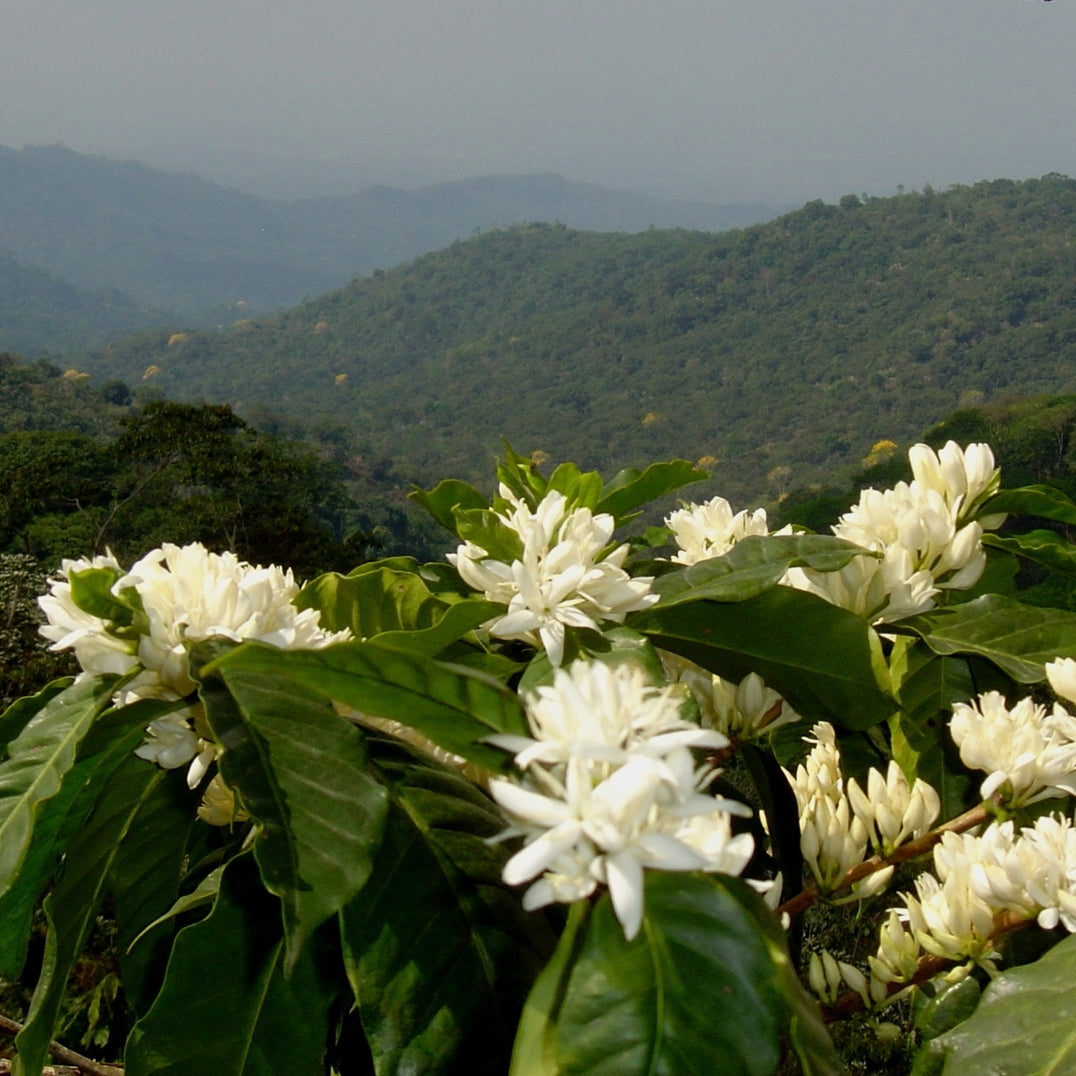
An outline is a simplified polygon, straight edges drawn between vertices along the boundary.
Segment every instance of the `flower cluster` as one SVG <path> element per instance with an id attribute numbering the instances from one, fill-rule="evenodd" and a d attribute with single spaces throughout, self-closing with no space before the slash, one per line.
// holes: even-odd
<path id="1" fill-rule="evenodd" d="M 940 798 L 929 784 L 917 778 L 911 786 L 899 766 L 891 762 L 885 776 L 873 768 L 868 771 L 866 794 L 853 778 L 845 785 L 835 730 L 825 721 L 812 728 L 814 746 L 794 775 L 786 773 L 798 801 L 802 853 L 822 893 L 832 892 L 850 870 L 865 860 L 870 848 L 880 855 L 889 855 L 902 844 L 922 836 L 931 828 L 940 811 Z M 872 873 L 853 887 L 849 899 L 863 899 L 884 889 L 894 872 L 890 865 Z"/>
<path id="2" fill-rule="evenodd" d="M 663 670 L 670 681 L 683 683 L 688 686 L 698 707 L 702 723 L 724 734 L 734 743 L 757 739 L 782 726 L 800 721 L 800 715 L 755 673 L 750 673 L 739 684 L 726 680 L 679 655 L 661 651 Z"/>
<path id="3" fill-rule="evenodd" d="M 881 1005 L 893 1000 L 891 985 L 912 981 L 922 956 L 928 955 L 960 964 L 955 974 L 963 974 L 974 962 L 993 970 L 997 939 L 1004 928 L 1035 919 L 1046 930 L 1061 924 L 1070 932 L 1076 931 L 1076 829 L 1067 817 L 1040 816 L 1032 825 L 1018 831 L 1012 821 L 992 823 L 981 835 L 945 833 L 934 849 L 934 872 L 921 874 L 915 881 L 915 894 L 903 893 L 904 906 L 893 909 L 881 928 L 878 949 L 870 959 L 869 1004 Z"/>
<path id="4" fill-rule="evenodd" d="M 761 508 L 753 511 L 743 510 L 734 514 L 727 499 L 717 496 L 702 504 L 693 503 L 671 513 L 665 521 L 679 549 L 672 559 L 675 563 L 689 565 L 725 554 L 740 540 L 750 535 L 769 535 L 766 510 Z"/>
<path id="5" fill-rule="evenodd" d="M 1023 698 L 1010 708 L 999 692 L 989 691 L 971 703 L 958 703 L 954 706 L 949 729 L 964 764 L 970 768 L 985 771 L 988 775 L 981 785 L 980 794 L 985 799 L 995 796 L 1007 807 L 1016 808 L 1042 800 L 1076 793 L 1076 718 L 1056 702 L 1050 712 L 1030 698 Z"/>
<path id="6" fill-rule="evenodd" d="M 789 585 L 809 591 L 877 623 L 890 622 L 930 609 L 942 589 L 967 589 L 979 580 L 986 562 L 981 540 L 983 529 L 1000 525 L 1004 517 L 971 518 L 977 509 L 998 489 L 999 477 L 990 448 L 984 444 L 973 444 L 964 449 L 949 441 L 938 454 L 925 445 L 916 445 L 908 452 L 914 478 L 883 491 L 869 489 L 862 491 L 858 502 L 832 529 L 834 534 L 877 554 L 872 557 L 857 557 L 838 572 L 824 573 L 805 568 L 791 568 L 784 581 Z"/>
<path id="7" fill-rule="evenodd" d="M 188 665 L 189 644 L 213 637 L 260 641 L 282 648 L 318 648 L 348 637 L 350 633 L 326 633 L 320 628 L 317 610 L 299 610 L 291 603 L 299 588 L 290 572 L 276 566 L 254 567 L 230 553 L 209 553 L 200 543 L 182 546 L 166 544 L 137 561 L 126 575 L 112 556 L 63 562 L 60 575 L 39 602 L 48 622 L 40 630 L 56 650 L 72 648 L 85 674 L 130 673 L 141 670 L 126 684 L 121 702 L 142 698 L 182 701 L 196 689 Z M 150 722 L 145 742 L 136 753 L 168 769 L 192 763 L 187 780 L 195 787 L 218 752 L 195 704 Z M 109 594 L 131 613 L 129 624 L 121 625 L 80 608 L 72 592 L 72 579 L 91 571 L 110 573 Z"/>
<path id="8" fill-rule="evenodd" d="M 497 517 L 516 540 L 519 552 L 510 561 L 498 559 L 475 541 L 466 541 L 448 558 L 468 585 L 484 594 L 488 600 L 507 605 L 507 612 L 484 625 L 491 635 L 506 639 L 520 639 L 544 648 L 554 666 L 562 664 L 566 627 L 597 629 L 602 622 L 621 623 L 629 612 L 645 608 L 658 600 L 650 591 L 651 577 L 631 578 L 622 565 L 628 553 L 627 544 L 608 551 L 615 524 L 612 516 L 582 507 L 569 510 L 565 495 L 550 490 L 534 510 L 502 484 L 500 494 L 507 507 Z"/>
<path id="9" fill-rule="evenodd" d="M 531 737 L 496 735 L 490 741 L 515 753 L 523 781 L 491 780 L 489 790 L 513 822 L 503 837 L 524 836 L 523 846 L 506 862 L 504 877 L 509 884 L 531 883 L 522 900 L 528 909 L 585 898 L 600 884 L 608 887 L 614 910 L 629 940 L 637 934 L 643 917 L 643 868 L 741 873 L 754 850 L 750 834 L 732 834 L 731 816 L 751 814 L 744 805 L 703 792 L 717 772 L 696 764 L 691 748 L 721 749 L 729 743 L 721 733 L 699 727 L 681 718 L 679 694 L 674 686 L 654 687 L 637 666 L 576 662 L 568 669 L 556 669 L 552 685 L 540 687 L 526 699 Z"/>

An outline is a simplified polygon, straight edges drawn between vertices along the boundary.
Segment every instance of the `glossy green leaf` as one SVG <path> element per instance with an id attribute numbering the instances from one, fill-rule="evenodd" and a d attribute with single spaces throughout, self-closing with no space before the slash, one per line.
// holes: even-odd
<path id="1" fill-rule="evenodd" d="M 1020 534 L 1002 536 L 988 533 L 983 536 L 984 545 L 1013 553 L 1058 572 L 1070 575 L 1076 574 L 1076 546 L 1067 541 L 1055 532 L 1047 530 L 1033 530 Z"/>
<path id="2" fill-rule="evenodd" d="M 504 605 L 479 599 L 460 601 L 448 606 L 439 620 L 428 628 L 417 630 L 386 631 L 376 637 L 377 644 L 406 650 L 429 657 L 435 657 L 448 647 L 485 622 L 503 613 Z"/>
<path id="3" fill-rule="evenodd" d="M 503 612 L 502 605 L 481 600 L 447 601 L 431 591 L 426 580 L 418 572 L 382 566 L 345 576 L 336 574 L 323 575 L 305 587 L 296 603 L 300 608 L 316 608 L 320 612 L 322 625 L 330 630 L 349 629 L 357 639 L 378 639 L 391 645 L 399 646 L 432 656 L 483 622 Z"/>
<path id="4" fill-rule="evenodd" d="M 322 696 L 269 668 L 253 669 L 227 659 L 241 652 L 235 649 L 218 664 L 226 691 L 214 679 L 204 682 L 202 692 L 208 719 L 224 752 L 219 764 L 223 779 L 239 793 L 244 807 L 258 824 L 253 848 L 266 888 L 282 899 L 288 964 L 293 966 L 311 933 L 357 894 L 367 880 L 384 827 L 387 805 L 384 789 L 369 775 L 366 736 L 355 726 L 339 716 Z"/>
<path id="5" fill-rule="evenodd" d="M 130 625 L 142 608 L 136 592 L 131 588 L 127 588 L 120 597 L 112 592 L 113 584 L 124 575 L 122 569 L 110 567 L 92 567 L 68 573 L 71 597 L 75 605 L 86 612 L 121 627 Z"/>
<path id="6" fill-rule="evenodd" d="M 622 626 L 616 626 L 600 634 L 593 632 L 585 633 L 585 643 L 579 651 L 588 659 L 613 666 L 628 664 L 640 666 L 655 684 L 665 683 L 665 676 L 660 657 L 649 639 L 643 634 Z M 521 697 L 543 684 L 552 684 L 554 677 L 554 668 L 545 651 L 539 651 L 528 664 L 516 687 Z M 564 665 L 570 664 L 566 658 Z"/>
<path id="7" fill-rule="evenodd" d="M 814 1076 L 839 1073 L 841 1068 L 816 1010 L 795 983 L 782 936 L 756 895 L 738 880 L 725 877 L 647 872 L 643 924 L 637 938 L 627 943 L 607 895 L 599 899 L 584 922 L 575 914 L 557 952 L 528 1001 L 510 1076 L 639 1076 L 662 1073 L 672 1076 L 773 1076 L 780 1062 L 783 1036 L 790 1033 L 806 1071 Z"/>
<path id="8" fill-rule="evenodd" d="M 406 745 L 388 738 L 371 737 L 372 766 L 389 791 L 390 809 L 385 838 L 377 854 L 372 879 L 340 915 L 345 964 L 379 1076 L 457 1073 L 494 1076 L 504 1073 L 523 1000 L 554 943 L 542 916 L 523 912 L 518 895 L 499 880 L 508 854 L 504 845 L 488 842 L 505 828 L 504 818 L 489 799 L 456 772 L 438 765 Z"/>
<path id="9" fill-rule="evenodd" d="M 484 550 L 489 557 L 507 563 L 521 558 L 523 553 L 522 540 L 516 531 L 505 524 L 496 512 L 488 508 L 482 509 L 456 510 L 456 530 L 463 541 L 471 542 Z"/>
<path id="10" fill-rule="evenodd" d="M 111 773 L 100 798 L 79 835 L 79 840 L 71 842 L 64 859 L 64 868 L 59 881 L 44 903 L 48 927 L 42 968 L 23 1029 L 16 1038 L 17 1058 L 15 1076 L 28 1076 L 38 1073 L 46 1058 L 50 1041 L 54 1037 L 69 974 L 91 930 L 104 896 L 106 880 L 129 828 L 156 784 L 164 778 L 166 772 L 128 752 Z"/>
<path id="11" fill-rule="evenodd" d="M 893 671 L 902 711 L 892 719 L 890 726 L 894 758 L 909 777 L 915 775 L 930 783 L 940 795 L 942 819 L 954 817 L 977 799 L 976 790 L 981 777 L 975 778 L 961 762 L 958 750 L 948 733 L 948 725 L 954 703 L 971 699 L 976 693 L 976 687 L 968 661 L 958 657 L 940 657 L 920 645 L 907 646 L 907 638 L 897 640 Z"/>
<path id="12" fill-rule="evenodd" d="M 687 485 L 707 478 L 709 473 L 684 460 L 675 460 L 652 464 L 641 472 L 636 469 L 622 470 L 605 485 L 600 499 L 595 507 L 595 513 L 609 513 L 619 522 L 636 510 L 664 495 Z"/>
<path id="13" fill-rule="evenodd" d="M 69 676 L 52 682 L 35 694 L 15 700 L 0 716 L 0 763 L 7 758 L 7 745 L 19 735 L 34 716 L 54 697 L 70 686 L 73 681 Z"/>
<path id="14" fill-rule="evenodd" d="M 0 975 L 13 978 L 19 974 L 24 961 L 34 913 L 42 896 L 51 884 L 62 857 L 72 840 L 80 840 L 83 827 L 116 764 L 135 749 L 143 739 L 145 725 L 171 708 L 170 704 L 149 700 L 143 700 L 120 710 L 109 710 L 97 719 L 78 747 L 76 762 L 64 776 L 62 783 L 55 795 L 36 805 L 33 835 L 17 873 L 0 897 Z"/>
<path id="15" fill-rule="evenodd" d="M 864 620 L 808 593 L 785 587 L 776 587 L 744 601 L 732 603 L 698 601 L 667 608 L 657 607 L 629 618 L 629 625 L 648 635 L 657 647 L 678 653 L 736 683 L 753 671 L 782 695 L 797 712 L 809 720 L 828 720 L 844 727 L 862 729 L 883 721 L 896 707 L 887 692 L 888 676 L 878 637 Z"/>
<path id="16" fill-rule="evenodd" d="M 198 838 L 205 836 L 209 828 L 196 814 L 202 792 L 190 790 L 178 775 L 159 783 L 145 799 L 116 855 L 107 883 L 113 896 L 112 907 L 125 997 L 135 1012 L 144 1012 L 160 984 L 159 975 L 164 966 L 172 934 L 171 929 L 152 931 L 176 901 L 179 887 L 193 849 L 198 849 Z"/>
<path id="17" fill-rule="evenodd" d="M 980 516 L 1000 513 L 1036 516 L 1076 525 L 1076 504 L 1060 490 L 1050 486 L 1033 485 L 1025 487 L 1000 491 L 983 504 L 979 511 Z"/>
<path id="18" fill-rule="evenodd" d="M 776 585 L 791 566 L 807 567 L 824 573 L 842 568 L 855 557 L 871 555 L 857 545 L 835 537 L 818 535 L 783 535 L 779 536 L 749 536 L 737 543 L 724 555 L 708 559 L 658 577 L 652 585 L 653 592 L 659 594 L 662 607 L 703 599 L 729 602 L 746 600 Z"/>
<path id="19" fill-rule="evenodd" d="M 522 704 L 515 693 L 488 677 L 456 666 L 373 643 L 349 643 L 314 651 L 282 651 L 254 644 L 240 646 L 219 661 L 220 667 L 241 666 L 254 675 L 277 676 L 347 705 L 367 715 L 400 721 L 414 728 L 437 745 L 486 768 L 500 769 L 508 765 L 504 753 L 481 742 L 490 733 L 528 733 Z"/>
<path id="20" fill-rule="evenodd" d="M 924 1040 L 932 1039 L 949 1030 L 970 1017 L 978 1005 L 982 991 L 976 977 L 968 975 L 955 983 L 946 983 L 942 977 L 935 981 L 936 992 L 930 995 L 923 987 L 912 994 L 912 1009 L 915 1026 Z"/>
<path id="21" fill-rule="evenodd" d="M 452 533 L 456 535 L 456 524 L 455 509 L 468 510 L 488 507 L 488 500 L 473 487 L 462 481 L 451 479 L 440 482 L 433 490 L 427 491 L 415 488 L 408 496 L 427 511 L 435 520 Z"/>
<path id="22" fill-rule="evenodd" d="M 1059 1076 L 1076 1071 L 1076 991 L 1071 987 L 1076 976 L 1076 937 L 1068 936 L 1036 962 L 1003 972 L 986 987 L 974 1014 L 951 1030 L 930 1041 L 922 1050 L 928 1057 L 945 1059 L 940 1070 L 946 1076 Z"/>
<path id="23" fill-rule="evenodd" d="M 335 968 L 331 954 L 325 954 L 319 968 L 319 952 L 303 952 L 290 975 L 286 975 L 278 902 L 265 892 L 245 855 L 227 866 L 213 911 L 206 918 L 179 931 L 161 991 L 149 1012 L 136 1024 L 128 1040 L 125 1056 L 126 1076 L 323 1076 L 330 1024 L 329 1013 L 336 993 Z"/>
<path id="24" fill-rule="evenodd" d="M 594 508 L 602 495 L 602 479 L 597 471 L 583 472 L 573 463 L 565 462 L 557 466 L 548 481 L 547 490 L 560 492 L 564 494 L 569 512 L 578 507 Z"/>
<path id="25" fill-rule="evenodd" d="M 8 759 L 0 765 L 0 894 L 6 891 L 17 875 L 32 838 L 35 821 L 40 805 L 58 793 L 65 777 L 74 764 L 79 745 L 102 710 L 108 706 L 115 684 L 114 678 L 88 680 L 73 684 L 51 698 L 8 745 Z"/>
<path id="26" fill-rule="evenodd" d="M 971 654 L 980 656 L 993 663 L 1014 679 L 1022 683 L 1036 683 L 1045 679 L 1044 663 L 1059 657 L 1076 657 L 1076 613 L 1056 609 L 1027 606 L 1013 599 L 995 595 L 987 595 L 967 603 L 935 610 L 901 621 L 899 626 L 920 636 L 931 650 L 942 655 Z"/>

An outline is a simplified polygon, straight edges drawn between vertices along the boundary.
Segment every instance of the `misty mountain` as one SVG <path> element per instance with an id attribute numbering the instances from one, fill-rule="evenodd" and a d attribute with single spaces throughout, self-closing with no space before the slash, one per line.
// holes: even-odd
<path id="1" fill-rule="evenodd" d="M 174 315 L 139 305 L 115 289 L 107 291 L 83 289 L 58 279 L 40 268 L 22 265 L 10 256 L 0 252 L 0 351 L 36 355 L 42 352 L 57 353 L 103 344 L 108 340 L 161 323 Z"/>
<path id="2" fill-rule="evenodd" d="M 717 235 L 679 230 L 610 235 L 534 224 L 482 234 L 267 318 L 243 320 L 222 332 L 153 330 L 79 358 L 86 372 L 160 387 L 167 395 L 230 402 L 262 426 L 267 411 L 299 416 L 304 423 L 346 427 L 361 439 L 367 456 L 406 460 L 431 481 L 449 474 L 482 481 L 504 435 L 521 451 L 537 450 L 609 472 L 675 455 L 702 461 L 718 474 L 717 489 L 728 497 L 779 497 L 788 488 L 818 481 L 863 458 L 880 438 L 905 442 L 952 410 L 1002 398 L 1007 394 L 1076 391 L 1076 180 L 1054 175 L 1019 183 L 1007 180 L 868 200 L 846 195 L 838 206 L 815 202 L 769 223 Z"/>
<path id="3" fill-rule="evenodd" d="M 227 323 L 246 314 L 267 312 L 342 286 L 355 277 L 388 268 L 481 231 L 523 222 L 550 221 L 585 230 L 638 232 L 651 227 L 687 227 L 718 231 L 766 219 L 776 211 L 764 206 L 723 206 L 662 200 L 569 181 L 555 175 L 488 177 L 405 190 L 374 186 L 350 196 L 285 200 L 261 198 L 184 174 L 166 172 L 137 163 L 80 154 L 59 146 L 33 146 L 18 150 L 0 147 L 0 251 L 82 289 L 122 291 L 136 305 L 166 309 L 199 326 Z M 51 346 L 42 340 L 28 350 Z"/>

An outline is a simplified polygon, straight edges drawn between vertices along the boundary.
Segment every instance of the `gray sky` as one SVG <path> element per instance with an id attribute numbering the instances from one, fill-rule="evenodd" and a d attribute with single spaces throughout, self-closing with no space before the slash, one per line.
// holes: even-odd
<path id="1" fill-rule="evenodd" d="M 265 186 L 296 157 L 319 162 L 310 182 L 340 190 L 380 182 L 408 185 L 480 174 L 555 171 L 575 179 L 684 197 L 798 201 L 862 191 L 882 195 L 913 187 L 1076 172 L 1076 0 L 567 0 L 49 0 L 0 0 L 0 145 L 62 142 L 75 150 L 127 157 L 223 177 L 262 167 Z"/>

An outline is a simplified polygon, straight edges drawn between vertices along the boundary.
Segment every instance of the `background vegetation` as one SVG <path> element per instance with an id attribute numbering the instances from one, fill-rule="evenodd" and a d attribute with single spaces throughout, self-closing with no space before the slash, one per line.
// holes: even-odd
<path id="1" fill-rule="evenodd" d="M 1010 393 L 1066 392 L 1076 388 L 1076 275 L 1073 271 L 1076 180 L 1052 176 L 1020 183 L 1001 181 L 864 201 L 850 194 L 837 206 L 815 202 L 768 224 L 717 235 L 681 231 L 602 235 L 551 225 L 534 225 L 481 235 L 263 320 L 243 320 L 221 333 L 155 329 L 78 358 L 79 366 L 101 378 L 146 379 L 173 396 L 227 400 L 243 415 L 260 408 L 341 424 L 354 433 L 365 454 L 407 460 L 426 481 L 449 472 L 478 481 L 509 431 L 517 447 L 608 471 L 672 455 L 703 461 L 719 475 L 714 489 L 735 500 L 779 495 L 859 462 L 879 438 L 907 442 L 954 409 L 995 401 Z"/>

